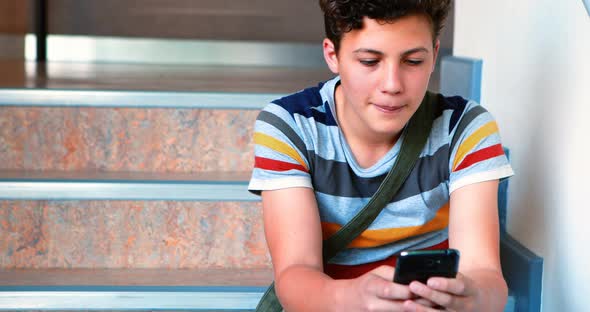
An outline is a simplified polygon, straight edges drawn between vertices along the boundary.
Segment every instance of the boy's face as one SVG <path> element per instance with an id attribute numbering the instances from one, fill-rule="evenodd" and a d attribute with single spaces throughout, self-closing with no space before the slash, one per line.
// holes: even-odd
<path id="1" fill-rule="evenodd" d="M 363 28 L 345 33 L 342 37 L 339 52 L 335 51 L 332 43 L 329 39 L 324 40 L 324 55 L 330 69 L 341 77 L 341 84 L 336 91 L 337 110 L 339 123 L 352 125 L 356 134 L 365 139 L 380 140 L 396 137 L 419 106 L 426 92 L 430 76 L 434 68 L 439 44 L 433 45 L 433 37 L 429 20 L 425 16 L 413 15 L 401 18 L 391 23 L 387 23 L 365 18 Z"/>

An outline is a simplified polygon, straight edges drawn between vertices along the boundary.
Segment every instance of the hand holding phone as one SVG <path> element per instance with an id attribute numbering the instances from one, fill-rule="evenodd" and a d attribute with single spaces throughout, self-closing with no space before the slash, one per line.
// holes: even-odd
<path id="1" fill-rule="evenodd" d="M 395 270 L 394 281 L 396 283 L 408 285 L 413 281 L 418 281 L 425 284 L 428 279 L 435 276 L 440 277 L 455 278 L 457 274 L 460 255 L 458 250 L 454 249 L 445 249 L 441 250 L 404 251 L 398 257 Z"/>

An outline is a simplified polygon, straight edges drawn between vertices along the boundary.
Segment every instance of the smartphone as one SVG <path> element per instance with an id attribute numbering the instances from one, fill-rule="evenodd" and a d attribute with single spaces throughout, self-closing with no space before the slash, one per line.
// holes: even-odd
<path id="1" fill-rule="evenodd" d="M 460 255 L 459 251 L 455 249 L 445 249 L 441 250 L 404 251 L 397 257 L 396 268 L 393 282 L 406 285 L 413 281 L 419 281 L 425 284 L 428 279 L 435 276 L 440 277 L 455 278 L 457 274 Z"/>

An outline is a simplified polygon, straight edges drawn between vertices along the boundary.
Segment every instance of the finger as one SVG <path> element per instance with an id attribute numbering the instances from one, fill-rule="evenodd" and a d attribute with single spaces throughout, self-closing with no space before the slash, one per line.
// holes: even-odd
<path id="1" fill-rule="evenodd" d="M 414 312 L 429 312 L 442 311 L 432 306 L 430 306 L 424 305 L 420 302 L 416 300 L 414 301 L 408 300 L 404 302 L 403 307 L 403 311 Z"/>
<path id="2" fill-rule="evenodd" d="M 462 307 L 462 297 L 453 295 L 449 293 L 436 290 L 429 287 L 419 282 L 413 281 L 409 286 L 410 290 L 417 295 L 434 303 L 437 305 L 442 306 L 447 308 L 458 309 Z"/>
<path id="3" fill-rule="evenodd" d="M 375 295 L 380 298 L 394 300 L 404 300 L 412 298 L 413 295 L 409 289 L 409 287 L 405 285 L 396 284 L 392 282 L 395 270 L 393 266 L 382 265 L 370 271 L 370 275 L 371 274 L 377 277 L 379 281 L 372 281 L 370 288 Z"/>
<path id="4" fill-rule="evenodd" d="M 459 296 L 468 296 L 475 293 L 475 291 L 470 280 L 460 273 L 457 277 L 452 279 L 446 278 L 435 277 L 431 278 L 427 281 L 427 285 L 431 288 L 440 291 L 452 294 Z"/>
<path id="5" fill-rule="evenodd" d="M 412 299 L 413 295 L 408 286 L 394 283 L 391 281 L 383 279 L 379 277 L 375 276 L 375 278 L 369 281 L 369 284 L 368 288 L 369 292 L 375 295 L 380 298 L 384 299 L 393 300 L 403 300 Z"/>
<path id="6" fill-rule="evenodd" d="M 428 307 L 437 307 L 438 305 L 426 299 L 422 298 L 416 298 L 418 299 L 413 299 L 412 301 L 423 306 Z"/>
<path id="7" fill-rule="evenodd" d="M 371 270 L 368 275 L 373 277 L 368 282 L 369 286 L 368 287 L 369 292 L 382 299 L 395 300 L 405 300 L 414 298 L 414 296 L 407 285 L 404 285 L 393 283 L 393 278 L 395 271 L 395 267 L 383 265 Z"/>

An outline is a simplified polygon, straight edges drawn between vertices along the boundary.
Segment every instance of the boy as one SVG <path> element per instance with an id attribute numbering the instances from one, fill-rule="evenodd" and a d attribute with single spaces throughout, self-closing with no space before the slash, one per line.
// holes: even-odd
<path id="1" fill-rule="evenodd" d="M 255 124 L 255 165 L 249 187 L 252 192 L 261 193 L 266 237 L 273 263 L 277 296 L 286 311 L 434 311 L 439 309 L 457 311 L 502 311 L 507 299 L 507 288 L 501 272 L 498 245 L 497 187 L 499 179 L 512 175 L 512 170 L 503 152 L 497 128 L 492 116 L 486 112 L 474 118 L 457 135 L 456 144 L 452 144 L 459 123 L 478 104 L 458 97 L 448 98 L 440 96 L 431 132 L 414 169 L 402 188 L 371 225 L 345 249 L 327 263 L 322 258 L 322 240 L 333 234 L 353 217 L 372 196 L 395 161 L 404 137 L 404 127 L 423 101 L 439 48 L 438 36 L 450 5 L 450 0 L 319 0 L 324 14 L 327 38 L 323 42 L 324 57 L 331 71 L 338 76 L 329 81 L 273 102 L 262 111 Z M 408 286 L 393 283 L 394 255 L 406 249 L 448 248 L 460 250 L 461 259 L 458 278 L 430 278 L 426 285 L 415 281 Z"/>

